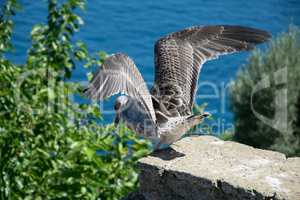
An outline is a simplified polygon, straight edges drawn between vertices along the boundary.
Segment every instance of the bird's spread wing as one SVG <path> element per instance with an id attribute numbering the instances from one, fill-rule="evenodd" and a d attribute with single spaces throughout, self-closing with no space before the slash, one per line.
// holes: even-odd
<path id="1" fill-rule="evenodd" d="M 193 27 L 177 32 L 171 34 L 158 40 L 155 45 L 155 83 L 151 91 L 152 94 L 156 100 L 153 108 L 160 111 L 168 116 L 183 116 L 191 114 L 191 110 L 194 102 L 194 98 L 200 69 L 205 61 L 216 58 L 220 55 L 227 54 L 243 50 L 249 50 L 253 48 L 255 44 L 261 43 L 267 40 L 270 36 L 267 32 L 260 30 L 246 27 L 219 25 L 215 26 Z"/>
<path id="2" fill-rule="evenodd" d="M 118 93 L 122 93 L 135 98 L 139 100 L 143 105 L 148 113 L 150 113 L 152 119 L 155 123 L 156 119 L 153 107 L 151 96 L 149 92 L 145 82 L 133 61 L 126 55 L 122 54 L 115 54 L 105 59 L 105 60 L 101 68 L 94 75 L 92 80 L 85 91 L 85 95 L 93 99 L 102 100 L 111 96 Z"/>

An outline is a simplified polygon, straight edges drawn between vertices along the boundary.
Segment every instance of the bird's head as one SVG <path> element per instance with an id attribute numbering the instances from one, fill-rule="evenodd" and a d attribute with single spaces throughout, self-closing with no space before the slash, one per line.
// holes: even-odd
<path id="1" fill-rule="evenodd" d="M 129 99 L 127 96 L 120 96 L 116 99 L 115 103 L 114 108 L 116 112 L 116 116 L 114 122 L 114 123 L 116 127 L 119 123 L 121 118 L 120 114 L 121 116 L 121 111 L 127 106 Z"/>
<path id="2" fill-rule="evenodd" d="M 129 98 L 126 96 L 120 96 L 116 99 L 114 107 L 115 111 L 119 112 L 117 111 L 119 111 L 127 105 Z"/>

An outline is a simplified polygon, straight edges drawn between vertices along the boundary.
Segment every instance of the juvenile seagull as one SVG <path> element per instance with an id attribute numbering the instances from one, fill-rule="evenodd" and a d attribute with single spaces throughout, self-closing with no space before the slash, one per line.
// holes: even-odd
<path id="1" fill-rule="evenodd" d="M 180 139 L 189 129 L 202 122 L 205 117 L 210 115 L 207 113 L 193 115 L 192 110 L 197 89 L 197 84 L 200 70 L 203 64 L 208 60 L 215 59 L 219 56 L 245 50 L 253 49 L 254 45 L 266 41 L 271 35 L 267 32 L 249 27 L 222 25 L 215 26 L 197 26 L 185 29 L 181 31 L 170 34 L 158 40 L 155 45 L 155 82 L 150 93 L 139 71 L 132 60 L 125 54 L 119 53 L 106 58 L 101 68 L 95 73 L 93 78 L 84 93 L 90 98 L 98 100 L 102 100 L 118 93 L 126 94 L 118 97 L 115 103 L 115 107 L 116 115 L 115 122 L 117 125 L 121 119 L 127 126 L 138 134 L 152 140 L 155 145 L 155 149 L 159 149 L 162 144 L 169 145 Z"/>

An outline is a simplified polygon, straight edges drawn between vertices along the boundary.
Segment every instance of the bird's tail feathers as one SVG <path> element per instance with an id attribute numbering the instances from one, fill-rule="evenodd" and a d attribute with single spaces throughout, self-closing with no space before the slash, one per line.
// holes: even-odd
<path id="1" fill-rule="evenodd" d="M 200 123 L 206 118 L 210 116 L 211 116 L 211 114 L 207 112 L 205 112 L 201 114 L 196 114 L 192 115 L 186 119 L 192 123 L 189 124 L 192 124 L 194 126 Z"/>

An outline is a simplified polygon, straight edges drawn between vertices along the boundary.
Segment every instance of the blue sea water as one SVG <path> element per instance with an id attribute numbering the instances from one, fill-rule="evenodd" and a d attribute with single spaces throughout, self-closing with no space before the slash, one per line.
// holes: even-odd
<path id="1" fill-rule="evenodd" d="M 110 0 L 106 1 L 100 0 L 89 0 L 86 11 L 82 14 L 85 24 L 76 37 L 87 44 L 91 52 L 103 50 L 109 53 L 123 52 L 129 55 L 135 62 L 149 86 L 153 83 L 154 63 L 153 47 L 156 40 L 167 34 L 190 26 L 199 25 L 225 24 L 249 26 L 266 30 L 275 36 L 288 29 L 289 23 L 300 25 L 300 0 L 254 0 L 250 1 L 244 0 L 216 0 L 212 1 L 196 0 L 154 0 L 150 1 L 132 0 Z M 229 111 L 228 92 L 229 81 L 234 79 L 239 69 L 246 63 L 249 56 L 249 51 L 223 57 L 205 64 L 200 75 L 197 103 L 208 102 L 206 110 L 213 113 L 217 127 L 216 134 L 223 132 L 225 128 L 230 128 L 233 120 L 233 114 Z M 11 58 L 17 63 L 23 63 L 26 58 L 26 50 L 30 45 L 29 33 L 33 25 L 37 23 L 45 23 L 47 11 L 46 1 L 41 1 L 20 0 L 23 8 L 15 17 L 15 33 L 14 37 L 15 51 Z M 113 98 L 103 104 L 104 121 L 109 124 L 113 119 Z M 73 80 L 82 82 L 86 81 L 86 71 L 81 67 L 75 70 Z M 264 48 L 263 44 L 258 48 Z"/>

